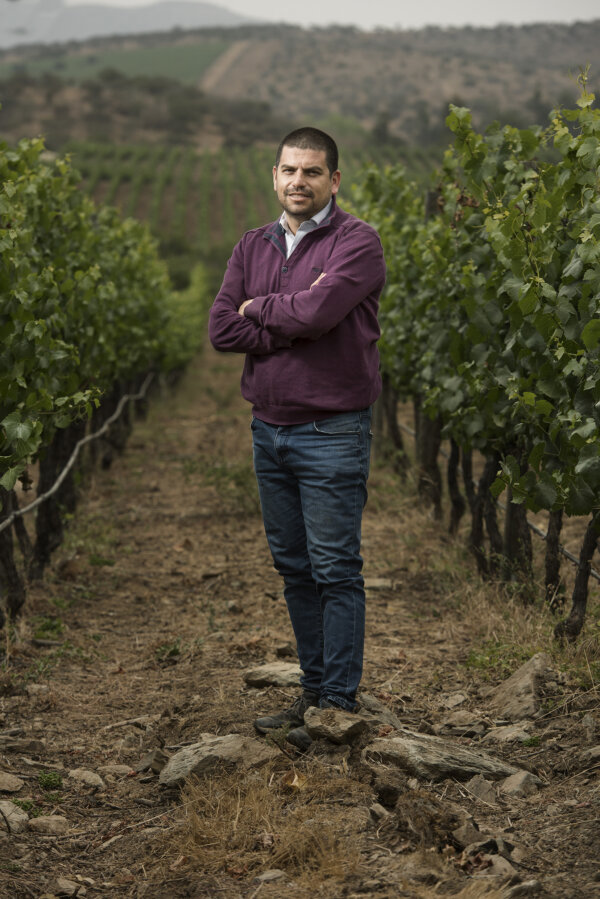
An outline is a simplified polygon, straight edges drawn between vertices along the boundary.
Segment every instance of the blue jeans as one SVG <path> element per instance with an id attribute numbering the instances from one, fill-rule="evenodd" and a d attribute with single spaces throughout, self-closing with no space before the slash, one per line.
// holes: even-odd
<path id="1" fill-rule="evenodd" d="M 362 512 L 367 498 L 366 484 L 369 470 L 371 409 L 337 414 L 326 419 L 293 426 L 274 426 L 255 418 L 252 422 L 254 461 L 266 534 L 276 569 L 284 580 L 284 593 L 297 644 L 303 687 L 350 710 L 355 707 L 355 697 L 362 673 L 365 621 L 365 598 L 360 549 Z"/>

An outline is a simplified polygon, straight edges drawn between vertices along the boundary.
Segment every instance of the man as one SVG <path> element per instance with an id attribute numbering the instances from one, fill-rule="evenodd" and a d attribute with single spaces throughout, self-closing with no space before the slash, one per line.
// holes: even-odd
<path id="1" fill-rule="evenodd" d="M 316 128 L 301 128 L 284 137 L 278 149 L 273 174 L 274 188 L 283 211 L 280 220 L 246 233 L 234 250 L 210 315 L 209 335 L 216 350 L 246 353 L 241 385 L 243 396 L 253 404 L 252 430 L 255 466 L 266 534 L 276 568 L 284 580 L 284 593 L 297 644 L 303 691 L 292 707 L 253 722 L 261 733 L 286 725 L 292 728 L 287 739 L 303 748 L 310 742 L 302 725 L 307 707 L 355 709 L 363 659 L 365 600 L 360 551 L 361 523 L 369 467 L 371 406 L 379 393 L 377 308 L 386 273 L 380 239 L 372 227 L 337 207 L 336 198 L 340 183 L 337 146 L 331 137 Z"/>

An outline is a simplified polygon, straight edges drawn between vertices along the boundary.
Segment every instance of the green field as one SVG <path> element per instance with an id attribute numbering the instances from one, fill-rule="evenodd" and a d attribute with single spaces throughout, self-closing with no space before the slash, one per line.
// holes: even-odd
<path id="1" fill-rule="evenodd" d="M 206 39 L 192 44 L 166 44 L 128 49 L 114 49 L 88 46 L 82 51 L 54 55 L 48 53 L 37 59 L 29 59 L 24 63 L 0 64 L 0 78 L 7 78 L 16 71 L 25 69 L 33 76 L 52 73 L 79 81 L 95 77 L 103 70 L 108 68 L 117 70 L 130 77 L 141 76 L 164 76 L 188 83 L 198 83 L 207 69 L 231 43 L 217 39 Z"/>
<path id="2" fill-rule="evenodd" d="M 163 145 L 122 145 L 88 142 L 73 142 L 67 147 L 82 178 L 82 186 L 97 201 L 117 206 L 123 214 L 148 223 L 169 263 L 172 277 L 178 286 L 184 286 L 194 263 L 201 259 L 220 274 L 233 245 L 245 231 L 276 218 L 280 211 L 272 186 L 273 150 L 265 147 L 231 148 L 202 153 L 188 147 Z M 403 162 L 412 174 L 419 175 L 417 165 L 434 164 L 426 155 L 407 147 L 399 158 L 391 158 L 389 147 L 386 152 L 376 149 L 341 153 L 340 166 L 343 174 L 339 200 L 342 206 L 350 202 L 352 185 L 363 167 L 372 163 L 381 168 L 388 163 Z"/>

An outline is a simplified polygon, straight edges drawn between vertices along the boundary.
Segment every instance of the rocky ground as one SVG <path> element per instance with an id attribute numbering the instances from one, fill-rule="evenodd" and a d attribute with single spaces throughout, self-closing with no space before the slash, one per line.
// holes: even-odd
<path id="1" fill-rule="evenodd" d="M 137 424 L 125 454 L 90 479 L 66 541 L 43 583 L 32 588 L 25 617 L 6 639 L 1 680 L 0 733 L 0 895 L 8 897 L 97 896 L 160 899 L 224 896 L 233 899 L 327 897 L 600 897 L 597 818 L 600 753 L 596 595 L 592 600 L 587 632 L 577 650 L 560 651 L 552 644 L 550 616 L 479 583 L 462 541 L 451 542 L 376 456 L 363 534 L 369 617 L 361 713 L 312 712 L 307 723 L 314 742 L 302 755 L 280 733 L 272 742 L 256 736 L 251 721 L 295 697 L 298 670 L 279 579 L 271 567 L 252 482 L 248 410 L 238 396 L 238 360 L 207 353 L 173 394 L 155 398 L 148 419 Z"/>

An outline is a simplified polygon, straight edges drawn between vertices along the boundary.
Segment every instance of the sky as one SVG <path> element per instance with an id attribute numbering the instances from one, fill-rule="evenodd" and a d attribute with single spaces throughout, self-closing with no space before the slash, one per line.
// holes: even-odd
<path id="1" fill-rule="evenodd" d="M 558 22 L 589 21 L 600 18 L 600 0 L 579 0 L 575 3 L 567 3 L 563 0 L 503 0 L 499 3 L 482 0 L 382 0 L 302 0 L 296 3 L 283 3 L 278 0 L 210 0 L 208 1 L 245 15 L 275 22 L 284 22 L 304 26 L 337 24 L 354 25 L 364 29 L 379 27 L 392 28 L 415 28 L 427 25 L 451 26 L 455 25 L 492 26 L 500 23 L 521 24 L 536 22 Z M 67 5 L 78 5 L 82 3 L 99 3 L 120 6 L 136 6 L 145 5 L 153 0 L 65 0 Z"/>

